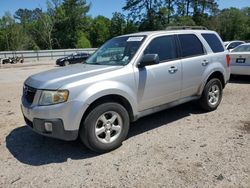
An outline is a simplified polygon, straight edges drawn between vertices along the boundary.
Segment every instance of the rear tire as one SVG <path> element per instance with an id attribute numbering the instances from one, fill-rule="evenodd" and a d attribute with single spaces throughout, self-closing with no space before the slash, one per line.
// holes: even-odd
<path id="1" fill-rule="evenodd" d="M 201 98 L 199 99 L 199 103 L 202 109 L 209 112 L 212 111 L 216 110 L 220 103 L 221 102 L 223 93 L 222 84 L 220 80 L 216 78 L 212 78 L 214 79 L 209 80 L 205 86 L 205 87 L 202 94 Z"/>
<path id="2" fill-rule="evenodd" d="M 111 102 L 109 103 L 104 103 L 97 106 L 88 114 L 83 123 L 79 132 L 80 137 L 85 146 L 94 151 L 98 153 L 103 153 L 108 152 L 115 149 L 119 147 L 126 138 L 129 130 L 129 126 L 130 122 L 128 113 L 124 107 L 117 103 Z"/>

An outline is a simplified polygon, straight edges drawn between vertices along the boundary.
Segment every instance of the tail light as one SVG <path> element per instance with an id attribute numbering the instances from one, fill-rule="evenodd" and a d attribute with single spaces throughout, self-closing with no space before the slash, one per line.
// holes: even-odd
<path id="1" fill-rule="evenodd" d="M 228 53 L 226 56 L 226 59 L 227 67 L 230 67 L 230 57 Z"/>

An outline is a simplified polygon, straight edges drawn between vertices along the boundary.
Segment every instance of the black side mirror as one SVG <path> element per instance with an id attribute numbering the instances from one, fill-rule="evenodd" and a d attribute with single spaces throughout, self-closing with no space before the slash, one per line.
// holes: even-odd
<path id="1" fill-rule="evenodd" d="M 158 54 L 147 54 L 145 55 L 144 55 L 140 62 L 139 64 L 138 62 L 138 68 L 141 68 L 152 65 L 159 64 L 160 62 Z"/>

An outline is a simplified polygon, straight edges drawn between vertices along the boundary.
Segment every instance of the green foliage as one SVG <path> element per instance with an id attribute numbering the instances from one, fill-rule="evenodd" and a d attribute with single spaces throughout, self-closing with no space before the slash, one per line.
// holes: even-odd
<path id="1" fill-rule="evenodd" d="M 128 11 L 127 16 L 115 11 L 111 19 L 102 16 L 93 17 L 87 15 L 90 7 L 86 0 L 48 0 L 47 5 L 47 11 L 43 12 L 39 7 L 32 10 L 28 9 L 18 9 L 13 16 L 8 12 L 0 19 L 0 50 L 33 50 L 46 49 L 69 48 L 80 48 L 97 47 L 101 46 L 104 42 L 113 37 L 125 34 L 151 30 L 163 30 L 168 26 L 200 25 L 205 26 L 212 30 L 216 30 L 222 36 L 223 40 L 232 40 L 236 39 L 243 40 L 250 40 L 250 6 L 243 9 L 232 8 L 219 10 L 217 0 L 126 0 L 122 9 Z"/>
<path id="2" fill-rule="evenodd" d="M 174 26 L 195 26 L 196 24 L 194 20 L 193 21 L 192 17 L 188 16 L 183 16 L 179 17 L 176 17 L 171 25 Z"/>
<path id="3" fill-rule="evenodd" d="M 86 36 L 86 34 L 82 32 L 81 31 L 78 35 L 78 40 L 77 41 L 76 48 L 90 48 L 91 46 L 90 42 Z"/>
<path id="4" fill-rule="evenodd" d="M 89 4 L 88 6 L 85 0 L 64 0 L 64 1 L 55 11 L 54 16 L 55 22 L 54 20 L 54 25 L 53 34 L 56 39 L 55 47 L 58 48 L 73 48 L 76 46 L 77 42 L 77 35 L 78 31 L 83 30 L 84 30 L 84 20 L 88 11 L 89 11 Z"/>
<path id="5" fill-rule="evenodd" d="M 125 30 L 124 28 L 124 34 L 134 33 L 138 32 L 138 27 L 133 21 L 129 20 L 126 22 Z"/>
<path id="6" fill-rule="evenodd" d="M 125 16 L 123 14 L 116 12 L 114 14 L 113 12 L 113 17 L 111 19 L 110 32 L 110 36 L 113 37 L 118 36 L 123 34 L 126 27 L 126 25 Z"/>
<path id="7" fill-rule="evenodd" d="M 99 16 L 95 18 L 92 23 L 90 33 L 90 38 L 93 47 L 97 47 L 101 46 L 104 42 L 110 38 L 110 29 L 111 23 L 109 19 L 103 16 Z"/>
<path id="8" fill-rule="evenodd" d="M 215 19 L 215 23 L 217 23 L 215 29 L 217 30 L 224 40 L 228 40 L 241 39 L 241 40 L 248 39 L 247 36 L 249 32 L 250 23 L 249 20 L 249 16 L 246 16 L 246 14 L 244 14 L 244 11 L 234 8 L 229 8 L 231 9 L 226 9 L 222 10 L 220 14 L 217 15 L 214 19 Z"/>

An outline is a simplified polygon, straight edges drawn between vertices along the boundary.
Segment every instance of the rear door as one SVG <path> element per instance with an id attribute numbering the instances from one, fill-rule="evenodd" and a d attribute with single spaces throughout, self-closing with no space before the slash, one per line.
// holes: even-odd
<path id="1" fill-rule="evenodd" d="M 190 96 L 196 95 L 200 86 L 202 82 L 202 76 L 210 62 L 211 59 L 209 55 L 206 54 L 205 49 L 199 38 L 194 34 L 179 34 L 178 37 L 181 51 L 183 75 L 182 73 L 182 88 L 181 97 L 184 98 Z"/>

